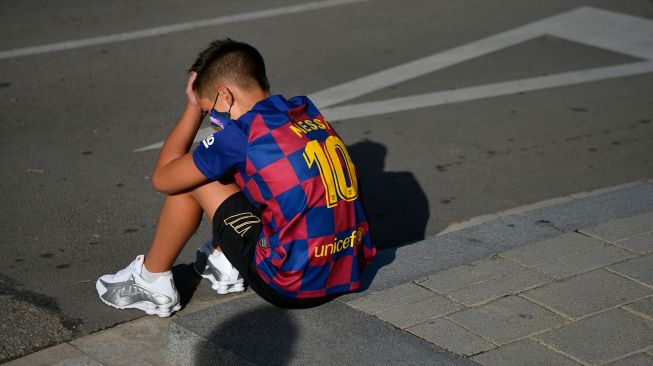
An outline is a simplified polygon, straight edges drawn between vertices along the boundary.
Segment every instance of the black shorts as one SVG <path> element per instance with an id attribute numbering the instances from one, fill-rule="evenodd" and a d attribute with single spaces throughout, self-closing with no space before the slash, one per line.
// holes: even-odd
<path id="1" fill-rule="evenodd" d="M 247 199 L 241 190 L 227 198 L 217 209 L 213 219 L 213 246 L 219 245 L 224 254 L 231 263 L 240 273 L 246 282 L 257 294 L 270 303 L 283 308 L 305 308 L 314 307 L 330 301 L 341 294 L 317 298 L 305 298 L 299 299 L 286 296 L 271 288 L 259 275 L 255 267 L 255 250 L 262 227 L 259 211 Z"/>

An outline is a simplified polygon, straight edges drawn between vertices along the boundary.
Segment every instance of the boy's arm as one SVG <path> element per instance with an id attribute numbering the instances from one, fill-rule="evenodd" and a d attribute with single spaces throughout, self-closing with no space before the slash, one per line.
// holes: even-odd
<path id="1" fill-rule="evenodd" d="M 173 194 L 195 186 L 208 179 L 198 170 L 189 151 L 203 118 L 203 114 L 191 86 L 197 74 L 193 72 L 188 80 L 186 91 L 188 102 L 184 111 L 176 126 L 166 139 L 160 152 L 152 178 L 152 184 L 158 191 L 169 194 Z"/>

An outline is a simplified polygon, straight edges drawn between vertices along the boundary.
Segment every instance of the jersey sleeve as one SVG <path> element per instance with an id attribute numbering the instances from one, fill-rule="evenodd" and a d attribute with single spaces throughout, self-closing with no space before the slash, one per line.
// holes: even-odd
<path id="1" fill-rule="evenodd" d="M 234 123 L 229 123 L 223 130 L 215 132 L 202 141 L 193 152 L 193 161 L 202 174 L 212 181 L 218 179 L 224 174 L 232 169 L 242 169 L 246 158 L 247 142 L 247 137 L 242 130 L 237 127 Z"/>

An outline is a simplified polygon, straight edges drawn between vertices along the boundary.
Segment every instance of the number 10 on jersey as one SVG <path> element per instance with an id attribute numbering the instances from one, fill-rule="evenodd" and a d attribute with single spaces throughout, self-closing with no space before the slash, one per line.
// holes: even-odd
<path id="1" fill-rule="evenodd" d="M 313 140 L 307 143 L 303 155 L 309 169 L 315 164 L 317 164 L 326 193 L 327 208 L 333 207 L 337 205 L 339 199 L 347 201 L 352 201 L 356 199 L 358 195 L 358 185 L 354 165 L 342 140 L 336 136 L 329 136 L 325 141 L 323 145 L 317 140 Z"/>

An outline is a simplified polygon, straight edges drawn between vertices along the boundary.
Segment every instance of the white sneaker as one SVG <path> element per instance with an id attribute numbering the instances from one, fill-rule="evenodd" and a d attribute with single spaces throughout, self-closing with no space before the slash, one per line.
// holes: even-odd
<path id="1" fill-rule="evenodd" d="M 96 283 L 96 288 L 101 300 L 108 305 L 119 309 L 134 308 L 142 310 L 149 314 L 155 314 L 161 317 L 167 317 L 181 308 L 179 295 L 177 290 L 174 285 L 172 274 L 158 277 L 156 281 L 152 282 L 145 281 L 141 276 L 144 256 L 139 254 L 127 267 L 112 275 L 111 274 L 100 277 Z"/>
<path id="2" fill-rule="evenodd" d="M 214 249 L 212 245 L 212 241 L 209 241 L 196 251 L 196 260 L 194 266 L 196 273 L 201 276 L 210 280 L 212 284 L 212 288 L 219 294 L 227 294 L 227 293 L 244 291 L 245 287 L 243 278 L 235 267 L 234 268 L 223 253 Z"/>

